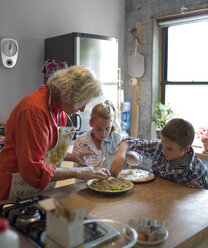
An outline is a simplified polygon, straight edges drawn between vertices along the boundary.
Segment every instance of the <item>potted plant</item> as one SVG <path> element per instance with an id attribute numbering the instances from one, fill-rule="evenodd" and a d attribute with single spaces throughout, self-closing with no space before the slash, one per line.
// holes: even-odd
<path id="1" fill-rule="evenodd" d="M 154 122 L 156 127 L 156 130 L 157 138 L 161 139 L 160 133 L 163 127 L 164 127 L 168 120 L 172 119 L 173 115 L 174 117 L 174 112 L 172 108 L 171 108 L 169 104 L 163 104 L 160 102 L 159 102 L 154 105 L 154 111 L 152 115 L 152 122 Z"/>
<path id="2" fill-rule="evenodd" d="M 206 127 L 200 127 L 198 131 L 196 132 L 197 136 L 197 137 L 201 139 L 203 149 L 203 153 L 208 153 L 208 128 Z"/>

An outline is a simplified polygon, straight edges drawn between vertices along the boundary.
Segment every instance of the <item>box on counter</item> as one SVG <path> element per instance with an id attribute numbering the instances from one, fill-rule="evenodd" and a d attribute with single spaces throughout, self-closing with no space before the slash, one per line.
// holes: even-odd
<path id="1" fill-rule="evenodd" d="M 53 198 L 46 199 L 39 202 L 39 205 L 47 211 L 46 227 L 47 237 L 46 247 L 51 247 L 52 242 L 54 247 L 58 247 L 69 248 L 77 247 L 83 244 L 84 240 L 84 230 L 83 221 L 87 214 L 92 208 L 92 203 L 83 197 L 82 197 L 77 194 L 71 194 L 61 202 Z"/>

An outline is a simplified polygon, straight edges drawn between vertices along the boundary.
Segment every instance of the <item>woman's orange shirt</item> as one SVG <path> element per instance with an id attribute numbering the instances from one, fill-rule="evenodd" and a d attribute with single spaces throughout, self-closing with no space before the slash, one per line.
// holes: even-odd
<path id="1" fill-rule="evenodd" d="M 45 85 L 42 85 L 38 91 L 36 91 L 25 97 L 15 106 L 7 121 L 6 130 L 6 136 L 4 146 L 0 154 L 0 200 L 8 199 L 12 180 L 12 173 L 20 172 L 23 179 L 30 185 L 37 189 L 44 190 L 50 181 L 54 174 L 56 169 L 55 165 L 48 165 L 44 160 L 47 152 L 54 147 L 57 141 L 57 128 L 54 123 L 50 113 L 50 109 L 55 119 L 57 122 L 57 114 L 59 110 L 58 104 L 53 98 L 51 101 L 51 105 L 49 110 L 49 94 Z M 66 114 L 62 111 L 60 111 L 60 126 L 66 126 Z"/>

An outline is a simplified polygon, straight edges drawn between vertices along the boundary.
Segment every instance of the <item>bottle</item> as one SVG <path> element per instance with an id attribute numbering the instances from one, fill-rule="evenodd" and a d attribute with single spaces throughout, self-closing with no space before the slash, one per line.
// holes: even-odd
<path id="1" fill-rule="evenodd" d="M 128 101 L 123 101 L 125 102 L 121 102 L 121 117 L 120 115 L 121 121 L 121 130 L 124 131 L 129 130 L 130 128 L 130 117 L 131 107 L 131 103 Z"/>
<path id="2" fill-rule="evenodd" d="M 0 247 L 3 248 L 20 248 L 19 242 L 19 238 L 18 234 L 14 231 L 10 229 L 9 228 L 9 223 L 7 219 L 5 218 L 0 218 Z"/>

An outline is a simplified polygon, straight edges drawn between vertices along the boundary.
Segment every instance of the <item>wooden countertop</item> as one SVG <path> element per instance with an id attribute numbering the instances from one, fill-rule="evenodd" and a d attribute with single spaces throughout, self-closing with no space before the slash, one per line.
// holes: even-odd
<path id="1" fill-rule="evenodd" d="M 169 248 L 174 248 L 172 247 L 183 248 L 192 247 L 200 241 L 208 236 L 208 190 L 200 189 L 192 189 L 180 184 L 174 183 L 157 177 L 153 182 L 142 184 L 135 184 L 134 188 L 127 193 L 115 196 L 110 196 L 102 195 L 87 189 L 85 183 L 78 183 L 54 189 L 44 192 L 45 195 L 52 197 L 61 199 L 73 192 L 75 192 L 93 202 L 95 205 L 93 209 L 89 214 L 97 218 L 109 218 L 128 223 L 129 219 L 138 219 L 143 218 L 156 219 L 165 221 L 165 225 L 169 233 L 168 239 L 161 245 L 156 247 Z M 26 245 L 26 240 L 21 237 L 22 247 L 34 247 L 32 244 Z"/>
<path id="2" fill-rule="evenodd" d="M 202 147 L 198 147 L 197 146 L 193 147 L 193 148 L 196 155 L 197 156 L 201 159 L 203 159 L 208 160 L 208 153 L 204 153 L 202 150 Z"/>

